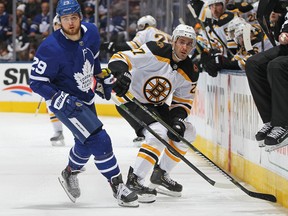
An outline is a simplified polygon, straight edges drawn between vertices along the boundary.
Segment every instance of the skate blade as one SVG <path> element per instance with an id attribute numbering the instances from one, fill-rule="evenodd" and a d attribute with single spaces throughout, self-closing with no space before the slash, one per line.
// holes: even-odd
<path id="1" fill-rule="evenodd" d="M 283 142 L 277 145 L 270 146 L 266 145 L 265 147 L 265 151 L 267 152 L 271 152 L 283 147 L 287 146 L 288 144 L 287 140 L 286 142 Z"/>
<path id="2" fill-rule="evenodd" d="M 160 185 L 157 185 L 152 183 L 149 185 L 149 189 L 150 188 L 156 189 L 157 193 L 165 195 L 172 197 L 181 197 L 182 195 L 182 193 L 181 192 L 171 191 L 164 187 Z"/>
<path id="3" fill-rule="evenodd" d="M 76 202 L 76 198 L 71 195 L 67 189 L 67 187 L 65 181 L 62 177 L 58 177 L 58 179 L 62 187 L 69 198 L 74 204 Z"/>
<path id="4" fill-rule="evenodd" d="M 65 144 L 64 140 L 59 140 L 57 141 L 51 141 L 52 146 L 58 147 L 65 146 Z"/>
<path id="5" fill-rule="evenodd" d="M 129 203 L 121 201 L 122 200 L 118 200 L 118 205 L 122 207 L 126 207 L 135 208 L 139 207 L 139 204 L 137 200 L 129 202 Z"/>
<path id="6" fill-rule="evenodd" d="M 141 203 L 152 203 L 156 201 L 156 195 L 145 194 L 143 195 L 137 194 L 138 196 L 138 202 Z"/>

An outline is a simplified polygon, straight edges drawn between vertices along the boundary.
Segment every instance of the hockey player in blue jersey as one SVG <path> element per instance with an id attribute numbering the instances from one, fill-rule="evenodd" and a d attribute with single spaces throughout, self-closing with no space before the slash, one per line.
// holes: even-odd
<path id="1" fill-rule="evenodd" d="M 59 0 L 56 11 L 60 18 L 61 25 L 61 29 L 54 32 L 42 42 L 37 51 L 32 64 L 30 83 L 31 89 L 43 97 L 49 105 L 49 107 L 62 122 L 70 129 L 74 136 L 75 144 L 71 149 L 69 155 L 69 161 L 67 166 L 62 172 L 59 178 L 61 184 L 71 201 L 75 202 L 80 195 L 80 190 L 77 176 L 93 154 L 94 158 L 94 163 L 103 176 L 107 179 L 112 188 L 114 197 L 117 198 L 119 206 L 134 207 L 139 207 L 138 198 L 136 194 L 126 187 L 123 182 L 121 173 L 115 156 L 113 151 L 110 137 L 102 127 L 102 122 L 98 119 L 94 103 L 95 92 L 99 95 L 109 100 L 111 96 L 112 86 L 115 81 L 108 69 L 101 70 L 98 58 L 99 53 L 100 39 L 97 27 L 93 24 L 81 22 L 82 16 L 79 3 L 75 0 Z M 97 86 L 96 90 L 91 89 L 94 77 L 97 81 Z"/>

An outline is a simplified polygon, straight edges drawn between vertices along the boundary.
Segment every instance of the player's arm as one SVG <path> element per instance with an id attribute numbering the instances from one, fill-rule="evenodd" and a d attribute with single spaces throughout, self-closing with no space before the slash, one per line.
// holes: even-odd
<path id="1" fill-rule="evenodd" d="M 115 92 L 117 96 L 121 97 L 125 95 L 129 89 L 129 88 L 131 81 L 131 75 L 129 71 L 128 61 L 129 62 L 128 56 L 125 56 L 122 52 L 122 55 L 121 52 L 113 55 L 108 64 L 108 68 L 116 79 L 116 81 L 113 87 L 113 89 Z"/>

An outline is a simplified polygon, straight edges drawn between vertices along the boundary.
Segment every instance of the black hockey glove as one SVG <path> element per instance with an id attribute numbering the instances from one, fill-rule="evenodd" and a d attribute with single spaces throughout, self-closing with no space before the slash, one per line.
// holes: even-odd
<path id="1" fill-rule="evenodd" d="M 114 46 L 114 42 L 104 42 L 100 44 L 100 51 L 105 51 L 111 53 L 115 53 Z"/>
<path id="2" fill-rule="evenodd" d="M 184 120 L 180 118 L 174 118 L 171 123 L 172 127 L 179 135 L 183 137 L 184 135 L 184 133 L 186 129 L 184 122 Z M 180 139 L 175 135 L 169 131 L 168 130 L 167 134 L 170 139 L 176 142 L 180 142 Z"/>
<path id="3" fill-rule="evenodd" d="M 62 91 L 58 91 L 52 98 L 50 107 L 49 108 L 52 112 L 56 113 L 60 111 L 68 118 L 70 118 L 77 117 L 82 111 L 83 102 L 78 99 L 77 98 L 77 97 L 72 96 Z"/>
<path id="4" fill-rule="evenodd" d="M 126 71 L 128 72 L 120 73 L 118 72 L 116 77 L 116 81 L 113 86 L 113 89 L 117 96 L 122 97 L 126 94 L 129 89 L 129 88 L 131 81 L 131 76 L 130 72 Z"/>
<path id="5" fill-rule="evenodd" d="M 202 52 L 201 54 L 201 58 L 200 62 L 203 68 L 210 76 L 215 77 L 219 74 L 218 73 L 222 68 L 222 56 L 220 52 L 215 50 L 216 51 L 212 50 L 214 51 L 206 52 Z"/>
<path id="6" fill-rule="evenodd" d="M 111 98 L 112 87 L 115 81 L 114 77 L 111 73 L 111 71 L 107 68 L 103 68 L 102 70 L 101 77 L 103 78 L 97 77 L 96 78 L 96 82 L 97 80 L 95 91 L 95 93 L 103 99 L 110 100 Z"/>

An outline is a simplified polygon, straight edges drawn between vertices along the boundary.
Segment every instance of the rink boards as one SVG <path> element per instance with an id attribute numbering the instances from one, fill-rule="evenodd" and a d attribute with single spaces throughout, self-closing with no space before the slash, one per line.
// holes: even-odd
<path id="1" fill-rule="evenodd" d="M 288 148 L 286 147 L 271 153 L 266 153 L 263 149 L 259 148 L 254 136 L 255 132 L 263 126 L 251 95 L 245 74 L 241 71 L 224 71 L 215 78 L 208 76 L 207 73 L 202 73 L 199 79 L 196 98 L 193 105 L 193 116 L 191 119 L 197 129 L 198 134 L 195 144 L 199 149 L 219 165 L 227 170 L 241 180 L 253 186 L 259 191 L 276 195 L 279 203 L 288 208 Z M 0 112 L 27 112 L 34 113 L 38 107 L 41 97 L 31 91 L 28 84 L 31 64 L 23 63 L 1 63 L 0 74 L 0 88 L 1 92 L 0 101 Z M 99 115 L 119 116 L 112 101 L 107 101 L 97 97 L 96 102 L 97 111 Z M 41 103 L 39 112 L 43 113 L 47 112 L 45 102 Z"/>

